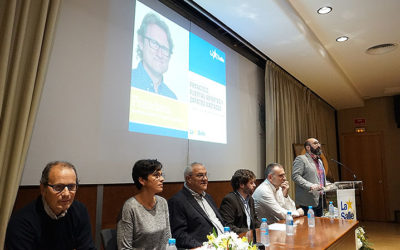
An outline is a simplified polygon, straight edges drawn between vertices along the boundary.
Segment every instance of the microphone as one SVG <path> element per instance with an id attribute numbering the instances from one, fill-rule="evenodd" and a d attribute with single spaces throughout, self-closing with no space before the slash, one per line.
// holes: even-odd
<path id="1" fill-rule="evenodd" d="M 253 244 L 257 244 L 256 230 L 254 226 L 252 229 L 253 240 Z"/>
<path id="2" fill-rule="evenodd" d="M 357 177 L 353 171 L 342 163 L 332 158 L 331 157 L 331 161 L 332 161 L 343 167 L 350 173 L 353 175 L 354 181 L 357 180 Z"/>
<path id="3" fill-rule="evenodd" d="M 264 250 L 265 248 L 265 246 L 261 243 L 257 242 L 256 224 L 256 222 L 254 219 L 253 221 L 253 215 L 252 217 L 251 213 L 252 215 L 251 210 L 250 208 L 250 219 L 251 227 L 250 225 L 251 229 L 253 238 L 253 244 L 257 245 L 256 246 L 256 249 L 260 250 Z"/>

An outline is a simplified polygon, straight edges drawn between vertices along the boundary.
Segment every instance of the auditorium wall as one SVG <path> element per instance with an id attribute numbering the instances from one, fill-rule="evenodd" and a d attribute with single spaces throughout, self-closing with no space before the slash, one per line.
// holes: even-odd
<path id="1" fill-rule="evenodd" d="M 379 98 L 374 98 L 365 101 L 365 106 L 360 108 L 355 108 L 338 111 L 338 129 L 339 135 L 346 133 L 352 133 L 358 125 L 356 125 L 355 120 L 361 118 L 365 119 L 365 127 L 367 132 L 381 132 L 383 135 L 384 149 L 384 166 L 386 177 L 386 190 L 387 192 L 390 220 L 395 220 L 395 211 L 400 211 L 400 197 L 398 193 L 400 189 L 400 183 L 398 179 L 400 175 L 399 161 L 398 157 L 400 154 L 400 128 L 397 128 L 397 125 L 395 121 L 394 110 L 393 97 L 383 97 Z"/>

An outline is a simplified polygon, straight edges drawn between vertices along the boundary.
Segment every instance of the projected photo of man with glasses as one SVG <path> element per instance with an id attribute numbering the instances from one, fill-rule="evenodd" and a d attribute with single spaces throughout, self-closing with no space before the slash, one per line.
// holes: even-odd
<path id="1" fill-rule="evenodd" d="M 137 68 L 132 70 L 131 81 L 131 85 L 140 89 L 159 94 L 170 98 L 177 99 L 175 93 L 163 82 L 163 75 L 168 69 L 170 59 L 173 49 L 173 43 L 170 31 L 166 23 L 163 21 L 156 15 L 152 13 L 148 13 L 143 19 L 140 27 L 137 32 L 138 38 L 137 55 L 141 60 L 138 65 Z"/>

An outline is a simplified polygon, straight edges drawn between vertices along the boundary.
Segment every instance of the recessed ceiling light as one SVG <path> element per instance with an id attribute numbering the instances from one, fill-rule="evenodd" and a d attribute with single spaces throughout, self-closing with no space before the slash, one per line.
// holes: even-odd
<path id="1" fill-rule="evenodd" d="M 332 11 L 332 7 L 327 6 L 323 6 L 325 7 L 320 7 L 322 8 L 318 9 L 317 13 L 318 11 L 318 14 L 327 14 L 331 12 Z"/>
<path id="2" fill-rule="evenodd" d="M 343 42 L 348 40 L 349 38 L 346 36 L 343 36 L 339 37 L 335 40 L 338 42 Z"/>

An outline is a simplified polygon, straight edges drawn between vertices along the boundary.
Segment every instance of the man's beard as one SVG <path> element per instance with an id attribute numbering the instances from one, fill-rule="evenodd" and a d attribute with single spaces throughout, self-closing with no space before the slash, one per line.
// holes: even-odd
<path id="1" fill-rule="evenodd" d="M 318 155 L 318 156 L 322 154 L 322 149 L 321 151 L 320 147 L 316 148 L 312 148 L 311 146 L 311 151 L 310 149 L 311 153 L 315 154 L 313 155 Z"/>
<path id="2" fill-rule="evenodd" d="M 246 187 L 244 190 L 244 193 L 248 195 L 252 195 L 254 191 L 254 189 L 251 189 Z"/>

